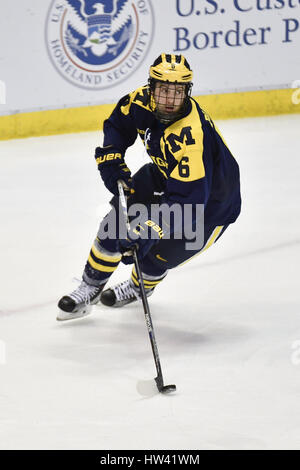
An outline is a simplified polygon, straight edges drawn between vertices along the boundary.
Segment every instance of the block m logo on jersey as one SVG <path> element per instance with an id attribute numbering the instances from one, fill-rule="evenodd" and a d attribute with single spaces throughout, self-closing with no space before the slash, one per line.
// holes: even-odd
<path id="1" fill-rule="evenodd" d="M 185 126 L 187 127 L 183 127 L 179 135 L 172 133 L 167 137 L 167 141 L 168 141 L 171 147 L 172 152 L 174 153 L 180 150 L 181 146 L 176 143 L 179 142 L 182 144 L 184 143 L 187 145 L 191 145 L 195 144 L 195 140 L 192 136 L 191 130 L 191 126 Z"/>

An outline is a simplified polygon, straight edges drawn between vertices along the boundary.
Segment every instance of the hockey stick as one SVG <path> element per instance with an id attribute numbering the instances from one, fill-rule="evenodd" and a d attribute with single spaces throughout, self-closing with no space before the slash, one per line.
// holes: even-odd
<path id="1" fill-rule="evenodd" d="M 142 272 L 141 271 L 137 253 L 137 247 L 135 246 L 132 250 L 135 267 L 138 279 L 145 317 L 147 327 L 157 372 L 157 376 L 155 380 L 158 390 L 163 393 L 174 391 L 177 389 L 175 384 L 168 385 L 164 385 L 163 377 L 157 345 L 155 337 L 154 330 L 149 307 L 148 301 L 145 290 Z M 126 222 L 127 231 L 131 230 L 130 229 L 130 225 L 128 217 L 127 204 L 126 198 L 124 192 L 122 181 L 118 180 L 118 188 L 122 211 Z"/>

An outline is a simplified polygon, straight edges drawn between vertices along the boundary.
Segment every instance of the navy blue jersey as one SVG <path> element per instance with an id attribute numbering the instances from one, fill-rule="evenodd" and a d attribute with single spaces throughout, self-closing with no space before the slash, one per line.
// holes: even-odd
<path id="1" fill-rule="evenodd" d="M 189 98 L 189 103 L 184 116 L 169 124 L 163 124 L 157 120 L 148 103 L 148 87 L 144 86 L 127 95 L 120 100 L 110 116 L 104 123 L 104 130 L 103 155 L 97 158 L 98 167 L 104 181 L 108 172 L 112 172 L 119 165 L 126 166 L 124 159 L 126 150 L 134 143 L 138 135 L 143 141 L 149 156 L 156 167 L 160 186 L 164 189 L 163 201 L 170 205 L 174 203 L 187 204 L 204 204 L 205 225 L 226 225 L 234 222 L 239 215 L 241 205 L 239 171 L 239 167 L 218 130 L 211 119 L 193 98 Z"/>

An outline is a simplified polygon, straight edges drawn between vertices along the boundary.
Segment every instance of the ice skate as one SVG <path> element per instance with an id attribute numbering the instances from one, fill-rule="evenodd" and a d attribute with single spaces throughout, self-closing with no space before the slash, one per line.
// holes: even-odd
<path id="1" fill-rule="evenodd" d="M 91 313 L 92 307 L 95 304 L 99 302 L 100 297 L 104 284 L 97 287 L 89 285 L 84 281 L 82 281 L 78 288 L 69 295 L 61 298 L 58 304 L 59 312 L 56 319 L 59 321 L 63 321 L 68 320 L 79 318 L 86 316 Z"/>
<path id="2" fill-rule="evenodd" d="M 136 301 L 140 299 L 139 290 L 138 288 L 134 286 L 133 282 L 131 280 L 127 280 L 120 283 L 115 286 L 103 291 L 100 297 L 100 300 L 104 305 L 117 308 Z M 153 294 L 154 288 L 150 289 L 146 289 L 146 293 L 147 297 Z"/>

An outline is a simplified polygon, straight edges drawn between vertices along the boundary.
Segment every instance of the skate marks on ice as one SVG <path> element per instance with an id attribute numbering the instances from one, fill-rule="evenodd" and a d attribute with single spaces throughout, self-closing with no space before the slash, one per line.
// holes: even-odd
<path id="1" fill-rule="evenodd" d="M 52 305 L 54 310 L 56 310 L 57 306 L 56 305 L 56 301 L 52 300 L 48 301 L 47 301 L 37 304 L 25 305 L 18 308 L 11 309 L 1 308 L 0 309 L 0 315 L 8 315 L 22 313 L 29 312 L 42 308 L 47 307 Z"/>

